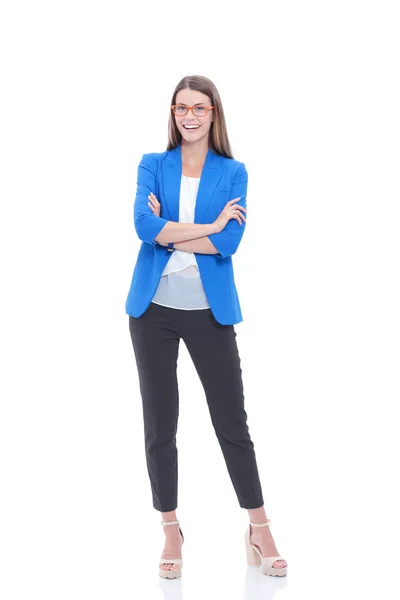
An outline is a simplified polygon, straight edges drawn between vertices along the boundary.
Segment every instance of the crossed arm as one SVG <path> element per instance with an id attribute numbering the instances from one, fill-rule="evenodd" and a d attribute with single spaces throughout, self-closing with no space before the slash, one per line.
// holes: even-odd
<path id="1" fill-rule="evenodd" d="M 182 251 L 194 253 L 207 254 L 219 254 L 218 251 L 206 235 L 203 237 L 194 239 L 181 242 L 174 242 L 174 248 Z M 167 243 L 157 242 L 161 245 L 167 247 Z"/>
<path id="2" fill-rule="evenodd" d="M 154 164 L 152 155 L 144 154 L 138 169 L 138 181 L 136 197 L 134 208 L 134 223 L 139 239 L 150 244 L 159 244 L 165 246 L 173 240 L 176 249 L 202 254 L 214 254 L 218 258 L 223 259 L 232 255 L 236 252 L 243 235 L 246 223 L 239 224 L 237 220 L 231 218 L 221 232 L 214 224 L 190 224 L 169 221 L 153 212 L 149 198 L 155 187 L 155 174 L 156 168 Z M 240 198 L 238 205 L 246 209 L 247 173 L 245 166 L 241 163 L 235 175 L 232 187 L 231 194 L 234 198 Z"/>
<path id="3" fill-rule="evenodd" d="M 188 223 L 176 223 L 173 221 L 169 221 L 153 240 L 162 246 L 167 246 L 170 239 L 175 239 L 181 236 L 194 236 L 174 243 L 175 249 L 185 252 L 196 252 L 199 254 L 219 254 L 219 252 L 207 235 L 217 232 L 212 224 L 200 225 Z M 152 208 L 152 212 L 158 216 L 157 209 Z M 201 237 L 194 237 L 199 234 Z"/>
<path id="4" fill-rule="evenodd" d="M 216 248 L 212 243 L 207 235 L 193 240 L 189 240 L 185 242 L 178 242 L 174 244 L 175 248 L 186 252 L 190 252 L 204 254 L 220 254 Z"/>

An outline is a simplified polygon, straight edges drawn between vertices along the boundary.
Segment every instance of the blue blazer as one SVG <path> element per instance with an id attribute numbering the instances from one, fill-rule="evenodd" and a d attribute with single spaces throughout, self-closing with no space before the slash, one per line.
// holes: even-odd
<path id="1" fill-rule="evenodd" d="M 171 255 L 165 246 L 157 244 L 154 239 L 169 220 L 179 222 L 179 206 L 182 165 L 181 149 L 180 145 L 170 151 L 144 154 L 138 167 L 137 188 L 134 206 L 134 224 L 136 232 L 142 242 L 137 258 L 125 307 L 126 313 L 134 317 L 139 317 L 146 311 L 154 295 L 163 271 Z M 219 252 L 216 254 L 207 254 L 195 253 L 200 275 L 211 310 L 216 320 L 223 325 L 237 324 L 243 320 L 233 272 L 232 255 L 237 251 L 247 223 L 240 224 L 232 218 L 221 232 L 207 236 Z M 208 224 L 214 222 L 229 200 L 240 197 L 239 205 L 246 207 L 248 175 L 244 164 L 235 160 L 219 156 L 209 148 L 201 175 L 196 202 L 194 223 Z M 154 215 L 148 205 L 148 194 L 154 193 L 161 205 L 160 216 Z"/>

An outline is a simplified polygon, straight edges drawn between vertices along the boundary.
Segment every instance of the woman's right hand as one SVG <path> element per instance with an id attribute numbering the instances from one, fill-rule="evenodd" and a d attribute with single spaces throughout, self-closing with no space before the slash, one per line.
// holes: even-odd
<path id="1" fill-rule="evenodd" d="M 148 197 L 149 201 L 148 204 L 150 208 L 154 215 L 159 216 L 160 216 L 161 210 L 161 205 L 154 194 L 153 195 L 152 191 Z"/>
<path id="2" fill-rule="evenodd" d="M 217 219 L 215 220 L 213 224 L 216 228 L 217 232 L 222 231 L 225 227 L 229 220 L 236 219 L 240 225 L 242 225 L 242 221 L 246 222 L 246 218 L 242 212 L 246 213 L 248 210 L 236 203 L 241 199 L 236 197 L 235 199 L 228 201 L 224 208 Z"/>

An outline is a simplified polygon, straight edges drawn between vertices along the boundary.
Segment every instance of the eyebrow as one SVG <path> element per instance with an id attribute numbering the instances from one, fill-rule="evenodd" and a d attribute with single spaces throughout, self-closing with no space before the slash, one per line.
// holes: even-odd
<path id="1" fill-rule="evenodd" d="M 192 106 L 204 105 L 206 103 L 202 102 L 198 102 L 200 103 L 196 103 L 195 105 Z M 184 103 L 176 103 L 178 104 L 186 106 L 189 106 Z"/>

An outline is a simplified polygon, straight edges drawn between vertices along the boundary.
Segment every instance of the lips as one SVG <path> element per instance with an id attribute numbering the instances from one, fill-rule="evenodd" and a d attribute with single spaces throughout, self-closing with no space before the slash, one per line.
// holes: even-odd
<path id="1" fill-rule="evenodd" d="M 201 126 L 187 126 L 183 125 L 184 129 L 188 131 L 192 131 L 196 130 Z"/>

